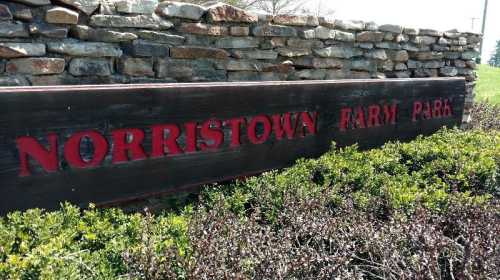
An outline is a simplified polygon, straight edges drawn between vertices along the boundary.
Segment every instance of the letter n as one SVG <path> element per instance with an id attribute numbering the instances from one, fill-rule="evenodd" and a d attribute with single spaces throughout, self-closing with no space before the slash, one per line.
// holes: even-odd
<path id="1" fill-rule="evenodd" d="M 57 141 L 57 135 L 54 133 L 50 133 L 47 138 L 50 147 L 51 148 L 47 149 L 38 142 L 35 138 L 27 136 L 20 137 L 16 139 L 16 143 L 19 151 L 20 165 L 20 172 L 19 176 L 23 177 L 32 175 L 29 168 L 29 157 L 31 157 L 37 161 L 46 172 L 56 172 L 58 168 Z"/>

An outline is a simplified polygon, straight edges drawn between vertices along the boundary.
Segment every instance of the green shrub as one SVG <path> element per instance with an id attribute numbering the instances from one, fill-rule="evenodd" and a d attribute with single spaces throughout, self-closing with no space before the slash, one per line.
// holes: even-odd
<path id="1" fill-rule="evenodd" d="M 497 204 L 500 193 L 500 132 L 443 130 L 432 136 L 419 138 L 409 143 L 390 143 L 379 149 L 360 151 L 355 147 L 335 148 L 318 159 L 300 160 L 293 167 L 268 173 L 224 186 L 207 186 L 197 202 L 178 213 L 168 212 L 159 215 L 143 214 L 127 214 L 117 209 L 82 209 L 64 204 L 59 211 L 49 212 L 35 209 L 24 212 L 15 212 L 0 218 L 0 279 L 98 279 L 243 278 L 334 278 L 341 275 L 345 279 L 386 275 L 402 279 L 401 273 L 411 275 L 448 275 L 444 277 L 488 279 L 497 267 L 490 260 L 498 258 L 499 244 L 498 230 L 500 211 Z M 462 223 L 457 227 L 443 227 L 454 219 Z M 470 248 L 471 260 L 463 258 L 464 248 Z M 399 265 L 393 269 L 386 267 L 391 263 Z M 372 263 L 366 261 L 368 256 L 373 256 Z M 336 249 L 341 255 L 331 254 Z M 422 237 L 428 243 L 419 243 Z M 425 261 L 427 266 L 418 266 Z M 485 246 L 491 250 L 480 250 Z"/>

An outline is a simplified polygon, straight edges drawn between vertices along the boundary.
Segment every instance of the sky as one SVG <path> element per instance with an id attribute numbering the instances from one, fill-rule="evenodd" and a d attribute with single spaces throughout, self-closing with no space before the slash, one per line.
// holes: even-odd
<path id="1" fill-rule="evenodd" d="M 410 27 L 437 29 L 443 31 L 451 29 L 457 29 L 461 31 L 467 31 L 471 30 L 480 34 L 481 28 L 484 3 L 485 0 L 306 0 L 305 6 L 315 7 L 321 2 L 321 9 L 326 10 L 333 9 L 335 12 L 333 17 L 339 19 L 348 19 L 368 21 L 373 21 L 380 25 L 383 24 L 397 24 Z M 486 63 L 494 49 L 496 40 L 500 40 L 500 0 L 489 0 L 483 52 L 483 63 Z"/>

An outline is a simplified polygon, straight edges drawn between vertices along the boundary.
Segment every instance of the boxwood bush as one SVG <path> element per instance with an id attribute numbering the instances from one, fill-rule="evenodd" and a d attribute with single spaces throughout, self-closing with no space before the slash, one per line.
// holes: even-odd
<path id="1" fill-rule="evenodd" d="M 165 211 L 161 213 L 127 213 L 118 209 L 82 209 L 66 204 L 58 211 L 49 212 L 37 209 L 12 213 L 0 219 L 0 279 L 218 279 L 222 278 L 253 279 L 298 279 L 309 278 L 332 279 L 495 279 L 500 268 L 500 208 L 498 203 L 500 194 L 500 131 L 462 131 L 445 129 L 429 137 L 421 137 L 409 143 L 389 143 L 378 149 L 359 151 L 355 146 L 339 149 L 335 147 L 318 159 L 300 160 L 293 167 L 221 186 L 206 186 L 198 200 L 177 211 Z"/>

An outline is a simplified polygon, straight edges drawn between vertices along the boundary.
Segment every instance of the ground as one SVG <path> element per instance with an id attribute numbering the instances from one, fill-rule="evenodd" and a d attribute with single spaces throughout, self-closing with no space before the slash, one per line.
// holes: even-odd
<path id="1" fill-rule="evenodd" d="M 476 92 L 476 100 L 487 100 L 492 103 L 496 104 L 500 104 L 500 68 L 494 67 L 487 65 L 479 65 L 477 70 L 479 78 L 477 83 Z"/>

